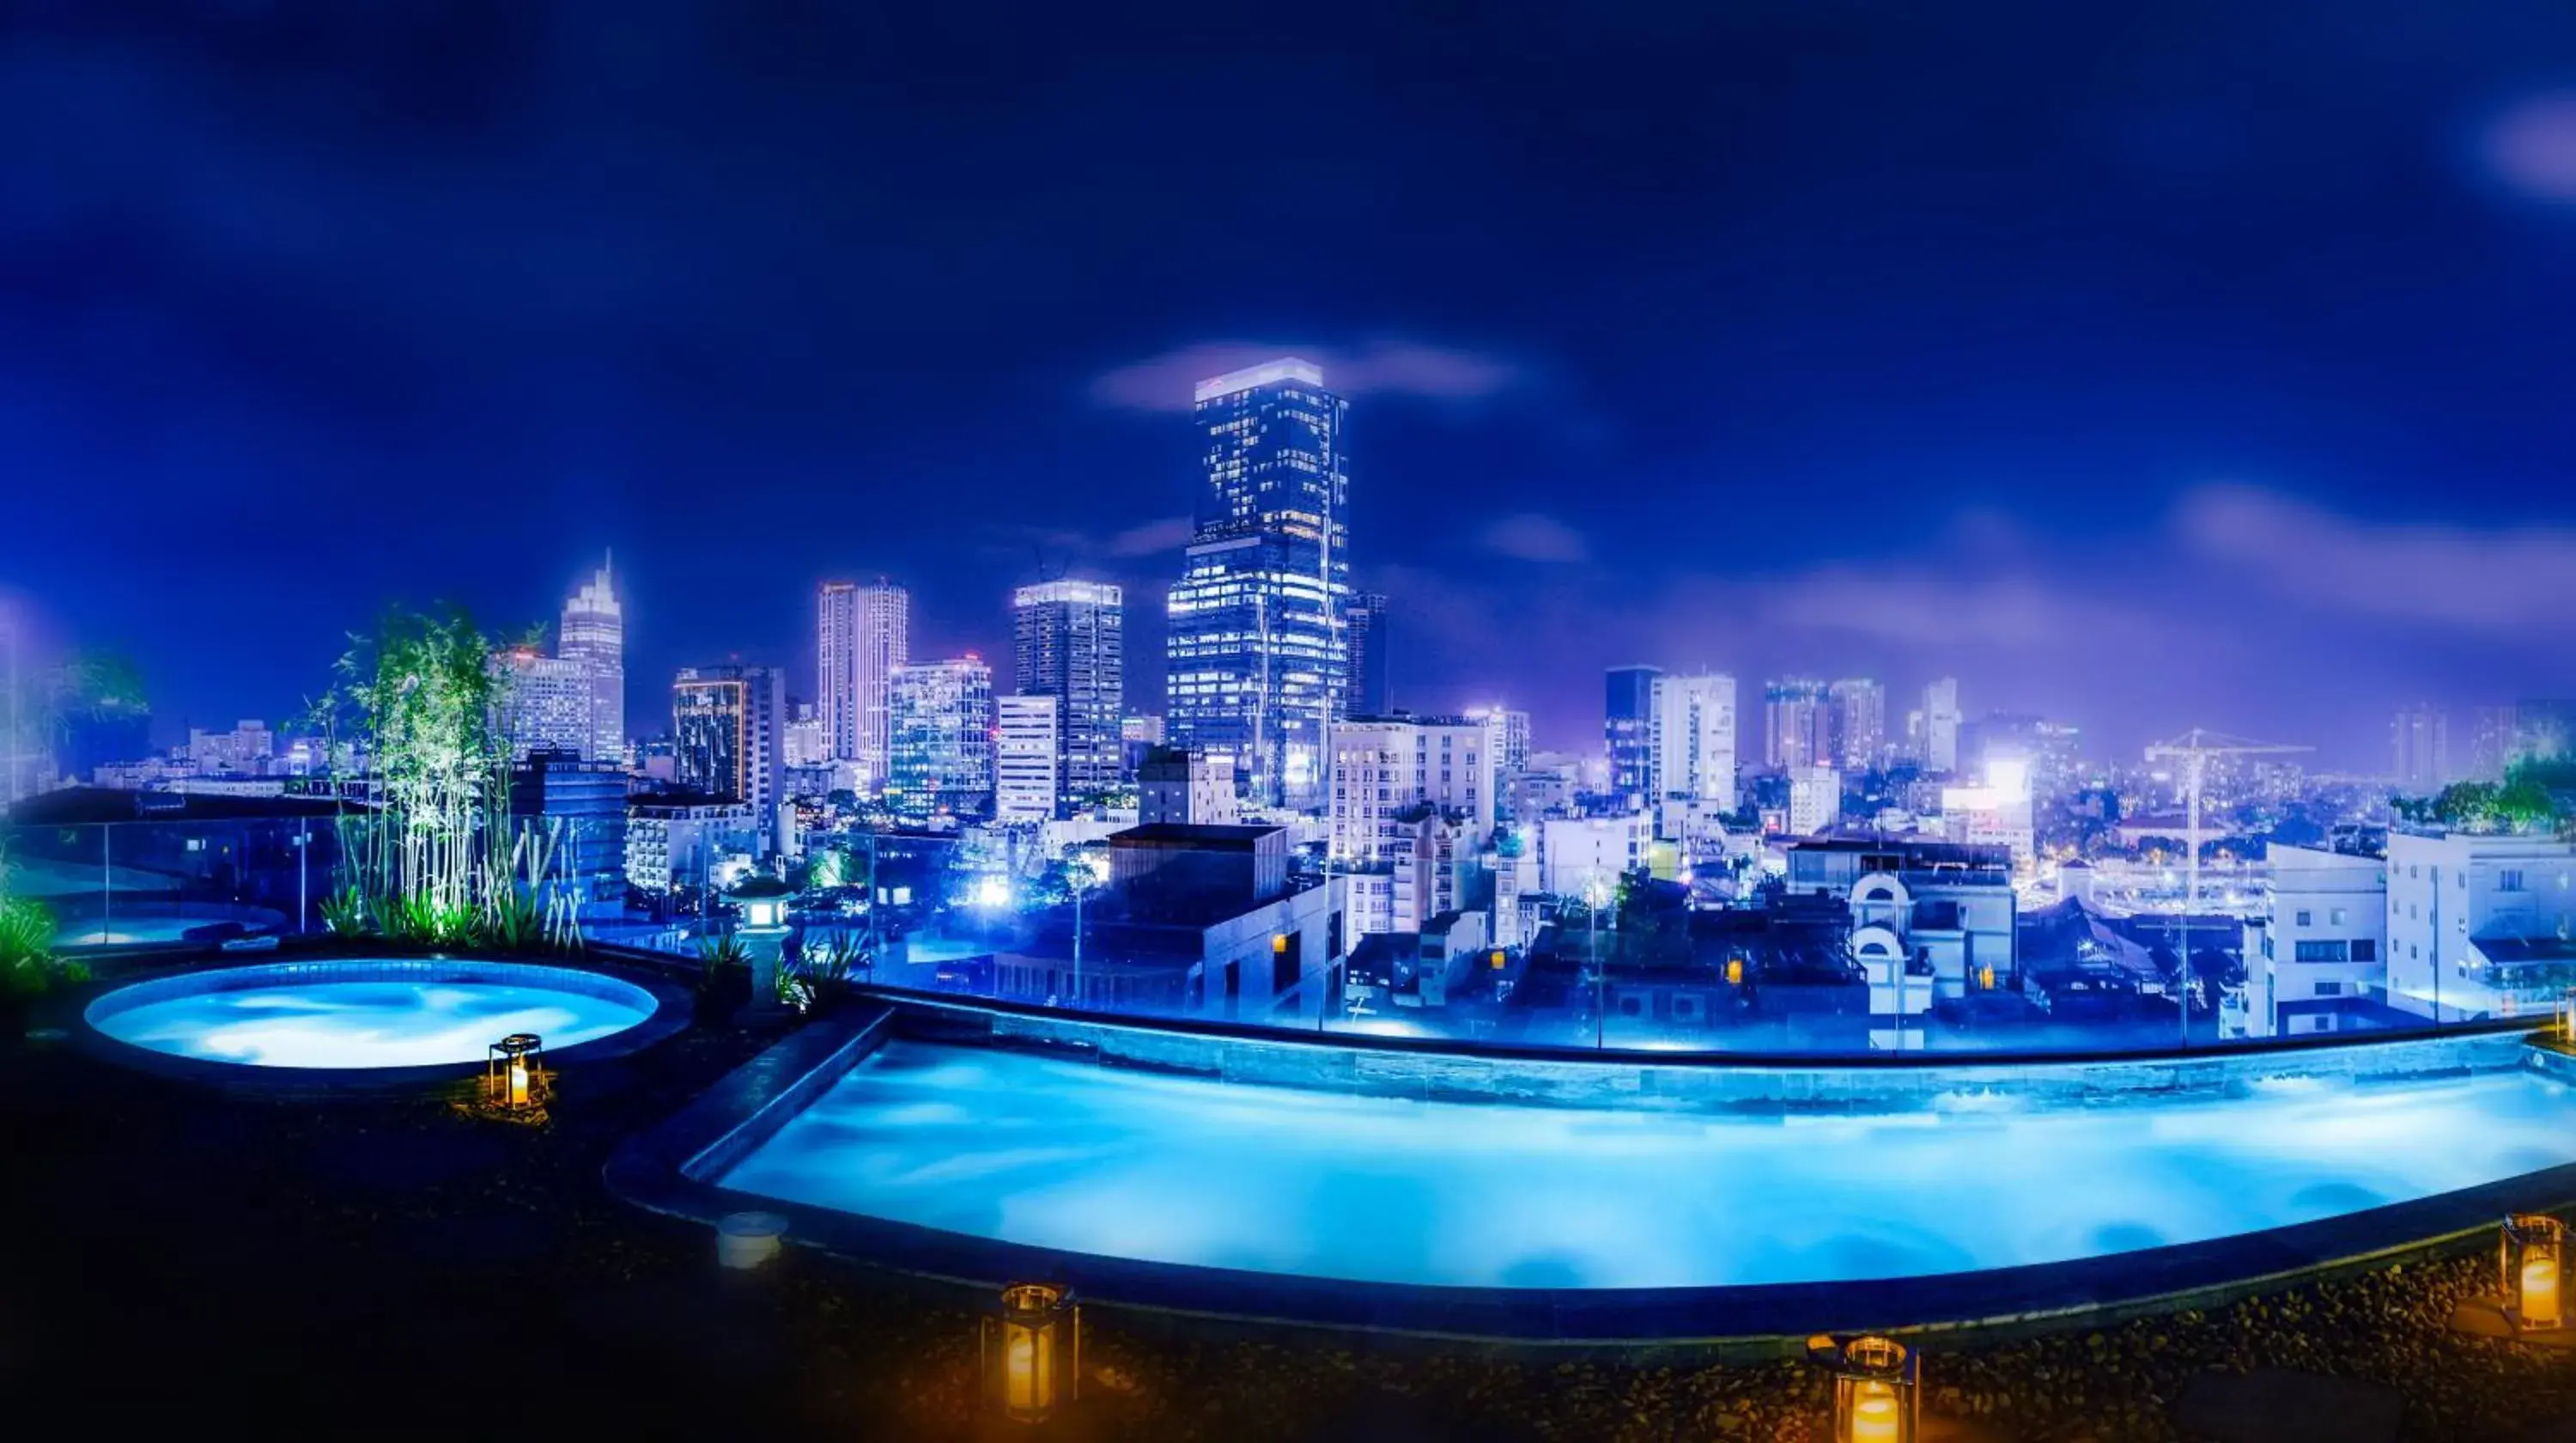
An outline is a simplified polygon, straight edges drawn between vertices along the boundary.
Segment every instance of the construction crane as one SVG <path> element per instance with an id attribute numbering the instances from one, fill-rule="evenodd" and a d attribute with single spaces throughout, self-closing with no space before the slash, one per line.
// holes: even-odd
<path id="1" fill-rule="evenodd" d="M 2223 756 L 2280 755 L 2308 752 L 2312 747 L 2261 742 L 2195 727 L 2179 738 L 2150 745 L 2144 753 L 2148 760 L 2180 760 L 2183 764 L 2183 778 L 2187 799 L 2187 891 L 2179 918 L 2177 1001 L 2182 1046 L 2188 1048 L 2191 969 L 2189 942 L 2191 915 L 2200 898 L 2201 816 L 2204 781 L 2209 758 Z"/>

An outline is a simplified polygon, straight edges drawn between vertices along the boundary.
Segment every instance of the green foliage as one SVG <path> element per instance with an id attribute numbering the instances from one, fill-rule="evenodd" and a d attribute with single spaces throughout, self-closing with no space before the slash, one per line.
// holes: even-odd
<path id="1" fill-rule="evenodd" d="M 2451 784 L 2432 798 L 2393 797 L 2392 810 L 2400 820 L 2476 833 L 2545 831 L 2570 819 L 2559 797 L 2576 789 L 2576 762 L 2553 759 L 2527 759 L 2511 766 L 2502 782 L 2469 781 Z"/>
<path id="2" fill-rule="evenodd" d="M 56 923 L 50 909 L 31 899 L 10 899 L 0 895 L 0 1000 L 16 1001 L 31 999 L 47 992 L 62 973 L 50 954 Z"/>
<path id="3" fill-rule="evenodd" d="M 345 882 L 321 902 L 320 911 L 328 929 L 335 935 L 346 937 L 359 937 L 373 934 L 378 931 L 368 896 L 354 885 Z"/>
<path id="4" fill-rule="evenodd" d="M 857 979 L 871 966 L 872 960 L 860 943 L 845 935 L 836 935 L 824 942 L 808 942 L 793 961 L 781 969 L 777 982 L 778 1000 L 803 1012 L 817 1013 L 828 1011 L 846 999 Z"/>
<path id="5" fill-rule="evenodd" d="M 420 946 L 482 945 L 499 949 L 577 951 L 581 945 L 572 889 L 564 884 L 560 825 L 536 827 L 508 815 L 508 749 L 498 726 L 503 685 L 491 641 L 458 610 L 422 613 L 397 608 L 387 614 L 374 636 L 358 637 L 337 665 L 335 685 L 311 709 L 310 722 L 322 732 L 335 774 L 354 747 L 367 755 L 380 810 L 340 819 L 344 875 L 323 911 L 334 932 Z"/>

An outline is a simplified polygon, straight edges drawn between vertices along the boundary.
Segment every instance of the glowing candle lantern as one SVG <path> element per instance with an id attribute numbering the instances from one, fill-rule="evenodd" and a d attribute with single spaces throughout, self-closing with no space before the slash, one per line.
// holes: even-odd
<path id="1" fill-rule="evenodd" d="M 1834 1443 L 1917 1443 L 1919 1417 L 1918 1360 L 1911 1350 L 1889 1338 L 1866 1336 L 1842 1342 L 1820 1334 L 1807 1343 L 1810 1360 L 1827 1369 L 1834 1376 L 1834 1416 L 1831 1437 Z"/>
<path id="2" fill-rule="evenodd" d="M 1729 958 L 1725 967 L 1725 980 L 1730 985 L 1741 985 L 1743 978 L 1743 963 L 1741 958 Z"/>
<path id="3" fill-rule="evenodd" d="M 1068 1290 L 1045 1284 L 1016 1284 L 1002 1290 L 999 1312 L 984 1319 L 982 1344 L 987 1391 L 1002 1414 L 1013 1421 L 1028 1423 L 1046 1422 L 1060 1403 L 1078 1396 L 1080 1364 L 1079 1311 Z"/>
<path id="4" fill-rule="evenodd" d="M 1995 985 L 1995 971 L 1991 964 L 1982 965 L 1978 973 L 1981 990 L 1992 990 Z"/>
<path id="5" fill-rule="evenodd" d="M 2561 1285 L 2564 1227 L 2557 1219 L 2537 1214 L 2510 1215 L 2504 1223 L 2501 1250 L 2501 1281 L 2507 1315 L 2518 1329 L 2556 1330 L 2562 1323 Z"/>
<path id="6" fill-rule="evenodd" d="M 529 1109 L 535 1102 L 534 1082 L 540 1073 L 543 1042 L 536 1033 L 511 1034 L 488 1046 L 484 1091 L 487 1103 L 514 1111 Z"/>

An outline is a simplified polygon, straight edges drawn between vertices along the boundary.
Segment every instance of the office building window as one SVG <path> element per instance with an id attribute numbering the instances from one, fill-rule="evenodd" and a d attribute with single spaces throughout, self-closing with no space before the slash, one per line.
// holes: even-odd
<path id="1" fill-rule="evenodd" d="M 2356 939 L 2351 944 L 2351 957 L 2354 962 L 2374 962 L 2378 960 L 2376 954 L 2376 941 L 2372 939 Z"/>
<path id="2" fill-rule="evenodd" d="M 2335 908 L 2330 910 L 2330 925 L 2341 926 L 2346 924 L 2347 918 L 2346 908 Z"/>
<path id="3" fill-rule="evenodd" d="M 2303 928 L 2312 925 L 2312 911 L 2302 909 L 2295 912 L 2295 919 L 2296 925 Z"/>
<path id="4" fill-rule="evenodd" d="M 2296 943 L 2295 960 L 2304 963 L 2338 963 L 2350 960 L 2347 944 L 2341 940 L 2301 940 Z"/>
<path id="5" fill-rule="evenodd" d="M 2525 890 L 2524 873 L 2521 869 L 2504 869 L 2499 874 L 2498 890 L 2506 892 L 2519 892 Z"/>

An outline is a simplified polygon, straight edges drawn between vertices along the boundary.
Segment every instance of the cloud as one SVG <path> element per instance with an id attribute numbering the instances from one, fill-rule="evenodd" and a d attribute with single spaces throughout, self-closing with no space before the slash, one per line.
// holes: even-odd
<path id="1" fill-rule="evenodd" d="M 2253 486 L 2211 486 L 2187 494 L 2175 515 L 2175 529 L 2186 548 L 2205 560 L 2234 565 L 2245 576 L 2315 607 L 2490 632 L 2530 631 L 2557 634 L 2576 621 L 2576 531 L 2541 527 L 2477 529 L 2443 525 L 2365 522 Z"/>
<path id="2" fill-rule="evenodd" d="M 2508 186 L 2529 197 L 2555 203 L 2576 204 L 2576 92 L 2558 92 L 2531 97 L 2505 110 L 2486 130 L 2481 147 L 2489 169 Z"/>
<path id="3" fill-rule="evenodd" d="M 1585 537 L 1562 522 L 1540 513 L 1511 513 L 1492 522 L 1481 535 L 1484 546 L 1498 554 L 1520 560 L 1549 563 L 1581 563 L 1591 556 Z"/>
<path id="4" fill-rule="evenodd" d="M 1184 516 L 1169 516 L 1143 523 L 1112 534 L 1100 548 L 1106 555 L 1114 557 L 1137 557 L 1179 550 L 1188 542 L 1195 530 L 1191 518 Z"/>
<path id="5" fill-rule="evenodd" d="M 1473 351 L 1402 341 L 1379 342 L 1356 350 L 1288 344 L 1222 341 L 1189 345 L 1113 369 L 1094 379 L 1089 390 L 1096 403 L 1114 408 L 1156 412 L 1185 412 L 1191 409 L 1196 382 L 1284 355 L 1302 357 L 1320 366 L 1330 389 L 1350 399 L 1368 395 L 1405 395 L 1455 401 L 1481 399 L 1522 383 L 1522 369 L 1501 358 Z"/>

